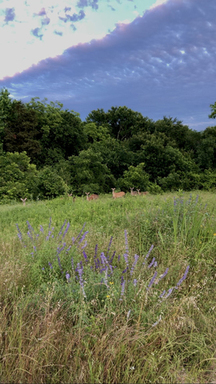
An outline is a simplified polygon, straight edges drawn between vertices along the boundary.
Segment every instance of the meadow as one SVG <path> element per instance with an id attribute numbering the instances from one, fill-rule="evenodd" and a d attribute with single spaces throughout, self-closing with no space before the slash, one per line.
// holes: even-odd
<path id="1" fill-rule="evenodd" d="M 139 383 L 216 383 L 216 327 L 215 323 L 216 271 L 216 225 L 215 194 L 211 192 L 179 192 L 160 195 L 132 196 L 128 194 L 123 198 L 113 200 L 111 194 L 102 196 L 96 201 L 87 201 L 85 197 L 77 197 L 74 203 L 70 196 L 47 201 L 27 201 L 25 206 L 17 202 L 0 206 L 0 376 L 0 383 Z"/>

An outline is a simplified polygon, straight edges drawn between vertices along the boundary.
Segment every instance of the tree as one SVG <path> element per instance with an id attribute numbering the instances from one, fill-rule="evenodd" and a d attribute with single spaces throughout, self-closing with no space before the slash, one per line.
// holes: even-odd
<path id="1" fill-rule="evenodd" d="M 211 109 L 211 115 L 210 113 L 209 118 L 211 118 L 215 119 L 216 117 L 216 101 L 215 103 L 210 105 Z"/>
<path id="2" fill-rule="evenodd" d="M 31 197 L 36 198 L 38 192 L 37 185 L 37 181 L 38 173 L 34 164 L 30 164 L 30 159 L 25 152 L 20 153 L 16 152 L 12 153 L 8 152 L 1 155 L 0 158 L 0 201 L 4 203 L 14 199 L 27 198 Z"/>
<path id="3" fill-rule="evenodd" d="M 0 92 L 0 145 L 2 145 L 4 140 L 6 123 L 11 112 L 11 104 L 12 104 L 11 100 L 9 96 L 10 94 L 7 89 L 3 88 Z"/>
<path id="4" fill-rule="evenodd" d="M 72 182 L 72 187 L 78 194 L 82 194 L 85 192 L 98 193 L 109 192 L 111 187 L 115 184 L 115 180 L 107 166 L 103 163 L 103 159 L 100 153 L 95 151 L 91 148 L 80 152 L 79 156 L 72 156 L 69 160 L 71 166 Z"/>
<path id="5" fill-rule="evenodd" d="M 130 166 L 129 165 L 128 170 L 124 171 L 123 178 L 118 179 L 118 183 L 121 189 L 125 190 L 130 190 L 130 188 L 140 189 L 145 192 L 148 188 L 149 184 L 149 176 L 144 169 L 145 165 L 144 163 L 141 163 L 135 167 L 134 166 Z"/>
<path id="6" fill-rule="evenodd" d="M 37 117 L 34 111 L 30 110 L 20 101 L 14 100 L 11 104 L 10 109 L 10 113 L 7 117 L 5 122 L 3 148 L 5 151 L 12 152 L 16 151 L 20 153 L 26 151 L 27 155 L 31 158 L 32 162 L 36 161 L 41 154 L 41 145 L 39 139 L 39 135 Z"/>

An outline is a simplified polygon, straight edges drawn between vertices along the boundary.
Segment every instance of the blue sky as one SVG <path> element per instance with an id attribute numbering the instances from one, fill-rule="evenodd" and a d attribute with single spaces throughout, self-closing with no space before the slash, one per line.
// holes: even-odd
<path id="1" fill-rule="evenodd" d="M 83 121 L 93 109 L 102 108 L 106 111 L 113 106 L 126 106 L 154 120 L 160 119 L 164 116 L 176 117 L 192 129 L 202 130 L 209 126 L 216 125 L 215 121 L 208 118 L 210 107 L 216 100 L 216 0 L 60 0 L 0 0 L 0 47 L 1 51 L 0 74 L 0 88 L 6 87 L 14 98 L 27 102 L 33 97 L 47 97 L 49 101 L 61 101 L 65 108 L 79 112 Z"/>

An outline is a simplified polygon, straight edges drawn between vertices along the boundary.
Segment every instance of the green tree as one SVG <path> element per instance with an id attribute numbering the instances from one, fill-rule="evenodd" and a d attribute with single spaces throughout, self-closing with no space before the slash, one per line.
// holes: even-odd
<path id="1" fill-rule="evenodd" d="M 131 189 L 130 188 L 140 189 L 144 191 L 148 190 L 149 184 L 149 176 L 144 169 L 145 165 L 144 163 L 141 163 L 135 167 L 133 166 L 129 166 L 128 170 L 124 171 L 123 178 L 120 178 L 117 182 L 120 188 L 126 191 Z"/>
<path id="2" fill-rule="evenodd" d="M 37 185 L 37 181 L 38 173 L 34 164 L 30 164 L 30 159 L 25 152 L 20 153 L 16 152 L 12 153 L 8 152 L 1 155 L 0 158 L 0 201 L 3 203 L 14 199 L 27 198 L 31 197 L 36 198 L 38 191 Z"/>
<path id="3" fill-rule="evenodd" d="M 115 182 L 115 180 L 107 166 L 103 163 L 103 159 L 100 153 L 93 150 L 93 148 L 89 148 L 80 152 L 79 156 L 72 156 L 69 160 L 71 166 L 72 182 L 72 188 L 75 189 L 76 193 L 81 194 L 85 192 L 98 193 L 108 192 Z"/>
<path id="4" fill-rule="evenodd" d="M 216 101 L 215 103 L 210 105 L 211 109 L 211 115 L 210 113 L 209 118 L 211 118 L 215 119 L 216 117 Z"/>
<path id="5" fill-rule="evenodd" d="M 39 197 L 43 199 L 44 198 L 54 198 L 65 194 L 68 192 L 68 188 L 66 184 L 62 178 L 50 167 L 47 166 L 40 170 L 38 174 L 38 185 L 37 185 L 39 192 Z"/>
<path id="6" fill-rule="evenodd" d="M 11 108 L 12 102 L 10 97 L 9 96 L 10 94 L 7 89 L 3 88 L 0 92 L 0 147 L 1 145 L 2 147 L 5 134 L 5 131 L 6 123 L 11 112 Z"/>
<path id="7" fill-rule="evenodd" d="M 34 111 L 30 111 L 21 101 L 14 100 L 11 104 L 10 113 L 7 117 L 5 124 L 4 132 L 5 132 L 3 145 L 3 149 L 8 152 L 14 152 L 16 151 L 20 153 L 26 151 L 27 155 L 31 158 L 32 162 L 36 161 L 41 154 L 41 145 L 39 139 L 39 133 L 37 125 L 37 117 Z"/>

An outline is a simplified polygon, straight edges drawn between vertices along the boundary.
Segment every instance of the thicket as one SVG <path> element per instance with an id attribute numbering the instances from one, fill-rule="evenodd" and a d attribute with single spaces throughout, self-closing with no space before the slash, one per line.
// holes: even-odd
<path id="1" fill-rule="evenodd" d="M 126 192 L 132 187 L 153 193 L 161 193 L 165 191 L 202 189 L 210 190 L 216 187 L 216 127 L 208 127 L 202 132 L 193 131 L 176 118 L 165 117 L 161 120 L 154 121 L 126 107 L 113 107 L 106 112 L 102 109 L 94 110 L 89 114 L 84 122 L 80 118 L 78 113 L 63 109 L 63 104 L 56 102 L 47 103 L 46 99 L 42 101 L 35 97 L 28 103 L 11 99 L 7 89 L 2 89 L 0 93 L 0 202 L 4 203 L 21 198 L 36 199 L 43 199 L 55 197 L 69 193 L 80 196 L 86 192 L 97 193 L 110 193 L 112 187 L 119 188 Z M 208 116 L 215 119 L 215 104 L 210 106 L 213 112 Z"/>

